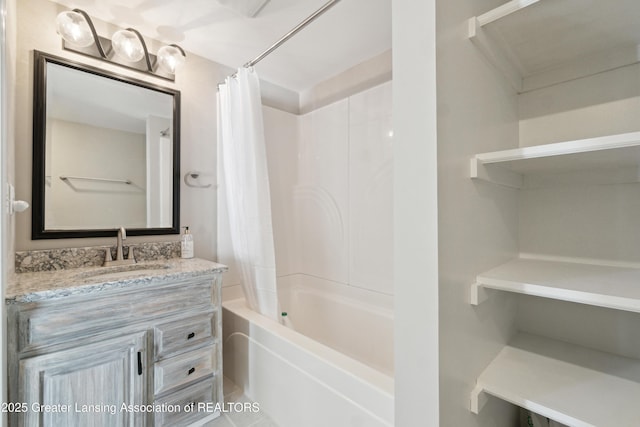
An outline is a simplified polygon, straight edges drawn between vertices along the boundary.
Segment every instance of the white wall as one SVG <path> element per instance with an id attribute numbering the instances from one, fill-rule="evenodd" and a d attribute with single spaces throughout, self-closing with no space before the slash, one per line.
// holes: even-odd
<path id="1" fill-rule="evenodd" d="M 635 64 L 610 71 L 521 94 L 518 98 L 520 121 L 519 134 L 520 146 L 536 145 L 640 130 L 640 122 L 637 115 L 640 110 L 640 64 Z"/>
<path id="2" fill-rule="evenodd" d="M 466 38 L 467 20 L 505 2 L 497 0 L 449 0 L 437 2 L 437 19 L 438 181 L 438 220 L 440 356 L 440 425 L 464 427 L 472 426 L 495 427 L 516 425 L 517 413 L 513 407 L 498 399 L 491 399 L 478 416 L 469 411 L 470 394 L 479 375 L 516 331 L 516 297 L 498 292 L 488 301 L 477 307 L 469 305 L 469 289 L 477 274 L 516 256 L 518 251 L 518 230 L 517 191 L 481 182 L 473 182 L 469 177 L 469 160 L 474 153 L 518 147 L 518 108 L 517 95 L 506 80 L 486 60 L 475 46 Z"/>
<path id="3" fill-rule="evenodd" d="M 429 427 L 455 425 L 441 420 L 439 408 L 440 401 L 438 347 L 439 328 L 438 307 L 438 233 L 436 87 L 436 0 L 393 0 L 392 5 L 394 155 L 394 228 L 393 251 L 395 297 L 395 424 L 399 427 L 422 425 Z"/>
<path id="4" fill-rule="evenodd" d="M 589 175 L 582 174 L 577 180 L 565 173 L 562 178 L 565 185 L 549 185 L 520 192 L 520 215 L 519 236 L 521 252 L 557 256 L 606 259 L 618 261 L 638 262 L 640 258 L 640 247 L 635 236 L 640 235 L 640 223 L 637 219 L 640 214 L 640 184 L 630 182 L 623 185 L 583 185 Z M 520 95 L 518 100 L 520 115 L 519 133 L 521 146 L 526 146 L 636 131 L 640 131 L 640 64 L 635 64 L 592 76 L 571 81 Z"/>
<path id="5" fill-rule="evenodd" d="M 15 45 L 16 29 L 15 14 L 16 4 L 15 0 L 2 0 L 0 4 L 0 10 L 2 14 L 0 44 L 0 97 L 1 101 L 0 138 L 0 194 L 3 200 L 6 196 L 6 183 L 14 184 L 14 161 L 13 140 L 15 127 L 13 122 L 15 95 L 14 83 L 15 79 Z M 0 218 L 0 299 L 4 301 L 6 279 L 14 270 L 14 260 L 13 218 L 6 213 L 5 209 L 1 209 Z M 7 357 L 7 334 L 4 303 L 0 308 L 0 319 L 4 319 L 0 325 L 1 336 L 0 343 L 0 382 L 1 386 L 0 393 L 3 402 L 7 402 L 8 388 L 6 363 Z M 7 414 L 3 413 L 0 419 L 0 426 L 8 425 Z"/>
<path id="6" fill-rule="evenodd" d="M 392 77 L 392 51 L 388 50 L 348 69 L 339 74 L 328 79 L 300 93 L 300 113 L 304 114 L 337 101 L 366 90 L 372 87 L 388 82 Z"/>

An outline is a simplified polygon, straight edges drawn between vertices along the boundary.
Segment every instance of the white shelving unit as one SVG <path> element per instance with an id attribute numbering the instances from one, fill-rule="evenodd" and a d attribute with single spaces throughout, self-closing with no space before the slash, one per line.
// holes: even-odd
<path id="1" fill-rule="evenodd" d="M 634 0 L 581 1 L 577 0 L 512 0 L 490 11 L 469 20 L 468 37 L 507 78 L 519 93 L 598 73 L 638 62 L 636 47 L 640 42 L 640 17 L 635 9 Z"/>
<path id="2" fill-rule="evenodd" d="M 612 178 L 607 183 L 632 181 L 637 182 L 640 163 L 640 132 L 629 133 L 563 142 L 478 154 L 471 159 L 470 170 L 471 179 L 478 179 L 515 188 L 522 188 L 526 186 L 526 176 L 597 170 L 611 172 Z M 623 173 L 626 169 L 629 173 Z"/>
<path id="3" fill-rule="evenodd" d="M 477 414 L 485 403 L 489 394 L 572 427 L 614 426 L 629 427 L 640 425 L 640 413 L 637 408 L 640 397 L 640 365 L 639 361 L 527 334 L 519 334 L 509 345 L 504 348 L 479 377 L 471 398 L 471 411 Z"/>
<path id="4" fill-rule="evenodd" d="M 471 397 L 471 411 L 478 414 L 489 394 L 571 426 L 640 426 L 640 414 L 635 410 L 640 398 L 640 361 L 620 357 L 542 338 L 522 335 L 503 349 L 480 376 Z M 585 262 L 521 257 L 480 274 L 471 288 L 470 304 L 479 305 L 487 296 L 485 288 L 640 313 L 640 267 L 622 264 L 613 265 L 596 262 Z M 637 182 L 640 162 L 640 131 L 623 134 L 506 150 L 475 155 L 471 160 L 471 177 L 515 188 L 526 188 L 528 179 L 548 175 L 585 171 L 592 175 L 594 170 L 605 171 L 614 177 L 607 182 Z M 619 173 L 627 169 L 631 173 Z"/>
<path id="5" fill-rule="evenodd" d="M 492 289 L 554 299 L 640 313 L 640 268 L 623 266 L 600 265 L 575 262 L 564 262 L 534 259 L 518 258 L 478 275 L 471 289 L 471 304 L 478 305 L 484 298 L 482 289 Z"/>
<path id="6" fill-rule="evenodd" d="M 580 0 L 511 0 L 492 10 L 468 20 L 468 36 L 493 66 L 505 75 L 518 94 L 639 63 L 638 48 L 640 44 L 640 8 L 637 0 L 584 1 Z M 570 426 L 640 426 L 640 361 L 527 334 L 519 334 L 499 352 L 478 378 L 470 400 L 470 410 L 477 414 L 491 395 Z M 470 161 L 470 178 L 518 189 L 563 185 L 640 183 L 640 131 L 477 154 Z M 470 289 L 470 304 L 477 305 L 489 296 L 485 289 L 490 289 L 640 313 L 640 265 L 562 258 L 521 257 L 477 275 Z"/>

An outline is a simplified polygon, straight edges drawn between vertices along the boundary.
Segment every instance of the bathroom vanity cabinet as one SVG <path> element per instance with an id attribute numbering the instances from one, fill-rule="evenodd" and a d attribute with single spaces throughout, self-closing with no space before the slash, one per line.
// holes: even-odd
<path id="1" fill-rule="evenodd" d="M 21 295 L 8 303 L 9 359 L 9 401 L 18 404 L 17 411 L 10 414 L 11 426 L 182 426 L 215 414 L 216 403 L 222 403 L 220 276 L 222 269 L 216 269 L 217 264 L 208 263 L 209 269 L 194 275 L 161 273 L 155 277 L 143 276 L 84 286 L 51 293 Z"/>

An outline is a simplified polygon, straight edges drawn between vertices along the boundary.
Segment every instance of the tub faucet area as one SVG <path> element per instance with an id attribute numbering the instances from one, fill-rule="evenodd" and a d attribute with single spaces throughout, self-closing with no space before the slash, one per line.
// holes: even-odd
<path id="1" fill-rule="evenodd" d="M 117 231 L 117 239 L 116 260 L 113 260 L 112 257 L 111 252 L 109 248 L 106 249 L 105 257 L 104 266 L 123 265 L 128 265 L 136 263 L 132 248 L 129 248 L 129 252 L 126 260 L 124 257 L 123 241 L 126 240 L 126 230 L 124 227 L 120 227 Z"/>

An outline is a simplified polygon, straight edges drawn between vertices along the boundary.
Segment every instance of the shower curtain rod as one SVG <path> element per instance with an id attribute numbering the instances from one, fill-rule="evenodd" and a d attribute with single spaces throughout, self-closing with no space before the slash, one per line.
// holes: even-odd
<path id="1" fill-rule="evenodd" d="M 301 30 L 340 1 L 341 0 L 330 0 L 320 8 L 301 22 L 277 41 L 271 46 L 255 58 L 244 64 L 243 67 L 248 68 L 253 66 L 259 62 L 283 44 Z M 236 76 L 236 72 L 230 76 L 232 76 Z"/>
<path id="2" fill-rule="evenodd" d="M 249 67 L 253 66 L 259 62 L 305 27 L 340 1 L 341 0 L 331 0 L 325 4 L 282 37 L 269 48 L 252 60 L 244 64 L 244 67 Z"/>

